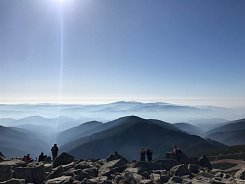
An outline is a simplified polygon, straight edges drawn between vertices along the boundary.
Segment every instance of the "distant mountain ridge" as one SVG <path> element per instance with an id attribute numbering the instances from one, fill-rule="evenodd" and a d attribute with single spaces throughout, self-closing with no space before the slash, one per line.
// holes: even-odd
<path id="1" fill-rule="evenodd" d="M 35 136 L 36 135 L 23 129 L 17 128 L 12 128 L 8 127 L 0 126 L 0 151 L 5 155 L 8 157 L 19 157 L 29 153 L 32 155 L 38 155 L 40 152 L 40 150 L 45 151 L 43 152 L 48 151 L 47 148 L 48 148 L 48 144 L 44 141 Z"/>
<path id="2" fill-rule="evenodd" d="M 245 119 L 240 119 L 238 120 L 232 121 L 222 126 L 211 130 L 207 132 L 206 133 L 206 137 L 213 139 L 225 144 L 230 145 L 234 145 L 245 144 Z"/>
<path id="3" fill-rule="evenodd" d="M 18 119 L 30 116 L 34 116 L 39 115 L 50 119 L 54 119 L 58 116 L 70 117 L 72 119 L 80 120 L 84 122 L 95 120 L 99 121 L 104 122 L 110 121 L 119 117 L 128 116 L 134 114 L 134 115 L 148 119 L 153 118 L 162 120 L 173 123 L 184 122 L 192 124 L 188 120 L 200 119 L 204 117 L 208 119 L 212 119 L 217 117 L 221 117 L 224 119 L 238 119 L 244 115 L 245 107 L 242 107 L 238 109 L 228 108 L 224 108 L 205 106 L 199 106 L 183 105 L 160 102 L 151 102 L 151 103 L 132 101 L 120 101 L 118 102 L 103 104 L 82 105 L 76 104 L 36 104 L 2 105 L 0 104 L 1 117 L 4 118 L 9 117 L 13 118 Z M 0 123 L 1 125 L 1 118 Z"/>
<path id="4" fill-rule="evenodd" d="M 196 126 L 186 123 L 182 123 L 184 122 L 180 123 L 175 123 L 174 126 L 175 126 L 179 129 L 185 132 L 186 132 L 191 135 L 195 135 L 202 136 L 203 132 L 202 129 Z"/>
<path id="5" fill-rule="evenodd" d="M 67 151 L 73 155 L 78 158 L 102 158 L 109 153 L 117 151 L 123 154 L 130 159 L 138 159 L 138 152 L 141 147 L 151 147 L 154 151 L 154 156 L 158 158 L 162 158 L 164 153 L 171 150 L 173 145 L 175 144 L 181 147 L 184 151 L 189 153 L 193 151 L 198 152 L 206 150 L 217 148 L 225 146 L 216 142 L 204 139 L 198 136 L 192 135 L 185 133 L 178 129 L 173 125 L 168 123 L 157 120 L 146 119 L 140 118 L 136 116 L 127 116 L 115 120 L 111 122 L 108 122 L 109 126 L 102 131 L 97 131 L 97 132 L 68 143 L 61 147 L 61 150 Z"/>

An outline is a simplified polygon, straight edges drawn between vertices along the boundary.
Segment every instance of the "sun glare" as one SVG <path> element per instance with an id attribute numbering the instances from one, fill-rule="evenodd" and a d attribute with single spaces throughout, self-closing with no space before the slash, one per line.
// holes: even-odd
<path id="1" fill-rule="evenodd" d="M 60 3 L 63 3 L 64 1 L 68 1 L 66 0 L 54 0 Z"/>

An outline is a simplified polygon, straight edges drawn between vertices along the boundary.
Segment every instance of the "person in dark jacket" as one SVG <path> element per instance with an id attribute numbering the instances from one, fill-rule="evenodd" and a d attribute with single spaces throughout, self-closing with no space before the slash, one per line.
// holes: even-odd
<path id="1" fill-rule="evenodd" d="M 54 144 L 54 145 L 51 150 L 53 159 L 54 160 L 57 158 L 59 149 L 58 150 L 57 144 Z"/>
<path id="2" fill-rule="evenodd" d="M 44 158 L 44 153 L 43 152 L 39 155 L 38 162 L 44 161 L 45 157 Z"/>
<path id="3" fill-rule="evenodd" d="M 146 153 L 148 162 L 151 162 L 152 161 L 152 157 L 153 151 L 151 149 L 147 148 Z"/>
<path id="4" fill-rule="evenodd" d="M 182 150 L 175 145 L 173 147 L 173 152 L 177 161 L 180 162 L 181 160 L 181 156 L 182 158 L 183 154 Z"/>
<path id="5" fill-rule="evenodd" d="M 146 153 L 143 147 L 142 146 L 140 153 L 140 161 L 144 162 L 145 160 L 145 155 Z"/>

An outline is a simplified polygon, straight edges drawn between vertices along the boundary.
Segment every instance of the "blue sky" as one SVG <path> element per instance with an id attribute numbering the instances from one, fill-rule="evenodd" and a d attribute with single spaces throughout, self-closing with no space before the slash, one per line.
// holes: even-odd
<path id="1" fill-rule="evenodd" d="M 66 0 L 62 3 L 57 0 L 0 0 L 0 103 L 47 102 L 78 103 L 97 103 L 121 100 L 160 101 L 200 105 L 241 106 L 245 104 L 245 1 L 239 0 L 153 0 Z M 63 40 L 63 64 L 61 67 L 61 40 Z M 63 37 L 61 37 L 61 9 L 63 9 L 62 19 L 63 23 Z"/>

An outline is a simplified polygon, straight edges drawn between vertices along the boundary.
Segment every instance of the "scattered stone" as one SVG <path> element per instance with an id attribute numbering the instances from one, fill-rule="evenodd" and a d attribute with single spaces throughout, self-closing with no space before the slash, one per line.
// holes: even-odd
<path id="1" fill-rule="evenodd" d="M 144 184 L 154 184 L 151 180 L 147 179 L 145 180 L 143 180 L 139 183 Z"/>
<path id="2" fill-rule="evenodd" d="M 25 184 L 25 180 L 23 179 L 12 179 L 2 182 L 0 182 L 0 184 Z"/>
<path id="3" fill-rule="evenodd" d="M 190 174 L 189 170 L 187 166 L 183 164 L 176 166 L 171 169 L 171 172 L 176 176 L 180 176 L 189 175 Z"/>
<path id="4" fill-rule="evenodd" d="M 60 166 L 56 168 L 46 177 L 46 181 L 47 180 L 55 178 L 62 176 L 63 172 L 65 171 L 63 167 L 61 166 Z"/>
<path id="5" fill-rule="evenodd" d="M 124 184 L 137 184 L 136 180 L 133 175 L 132 173 L 125 173 L 123 177 L 124 179 Z"/>
<path id="6" fill-rule="evenodd" d="M 170 171 L 171 168 L 177 165 L 179 165 L 179 163 L 175 160 L 167 159 L 163 159 L 165 160 L 157 160 L 152 162 L 159 165 L 162 167 L 162 168 L 168 171 Z"/>
<path id="7" fill-rule="evenodd" d="M 61 165 L 65 165 L 70 164 L 70 163 L 75 161 L 74 157 L 70 155 L 67 153 L 63 152 L 62 154 L 57 157 L 58 158 L 54 160 L 53 165 L 54 168 L 59 166 Z"/>
<path id="8" fill-rule="evenodd" d="M 245 180 L 245 168 L 243 168 L 241 169 L 235 173 L 235 177 L 242 180 Z"/>
<path id="9" fill-rule="evenodd" d="M 44 183 L 46 184 L 71 184 L 72 182 L 72 177 L 70 176 L 62 176 L 60 177 L 48 180 L 48 181 Z"/>
<path id="10" fill-rule="evenodd" d="M 188 165 L 188 169 L 190 173 L 195 173 L 196 175 L 199 171 L 199 166 L 198 165 L 190 164 Z"/>
<path id="11" fill-rule="evenodd" d="M 183 182 L 183 181 L 180 177 L 174 176 L 170 178 L 168 182 L 170 184 L 174 183 L 178 183 L 178 184 Z"/>
<path id="12" fill-rule="evenodd" d="M 122 158 L 123 159 L 115 160 L 111 161 L 106 163 L 103 165 L 102 166 L 99 170 L 99 175 L 102 176 L 106 176 L 110 177 L 111 174 L 115 174 L 117 172 L 123 172 L 127 167 L 126 165 L 128 162 L 126 159 Z"/>

